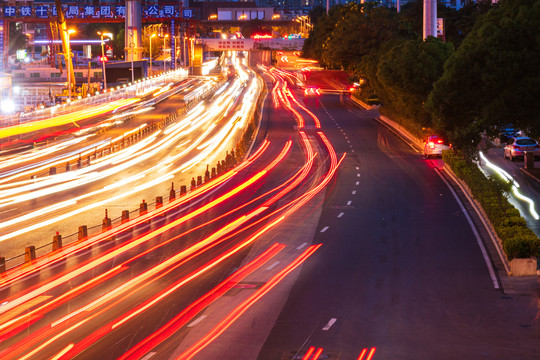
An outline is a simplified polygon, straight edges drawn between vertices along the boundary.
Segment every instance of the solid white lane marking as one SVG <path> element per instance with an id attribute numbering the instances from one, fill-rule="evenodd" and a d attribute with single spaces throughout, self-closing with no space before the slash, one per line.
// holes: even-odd
<path id="1" fill-rule="evenodd" d="M 356 194 L 356 190 L 353 190 L 352 193 L 353 195 Z"/>
<path id="2" fill-rule="evenodd" d="M 277 261 L 273 263 L 273 264 L 266 268 L 266 270 L 271 270 L 277 266 L 280 262 L 281 261 Z"/>
<path id="3" fill-rule="evenodd" d="M 296 250 L 300 250 L 307 246 L 308 244 L 309 243 L 305 242 L 296 248 L 298 249 Z"/>
<path id="4" fill-rule="evenodd" d="M 356 185 L 359 185 L 359 181 L 358 182 L 357 180 Z"/>
<path id="5" fill-rule="evenodd" d="M 495 289 L 499 289 L 499 284 L 486 249 L 474 224 L 467 211 L 464 207 L 460 199 L 449 182 L 443 177 L 440 171 L 436 170 L 436 172 L 447 186 L 450 190 L 461 209 L 467 220 L 471 228 L 479 246 L 485 262 L 494 287 Z"/>
<path id="6" fill-rule="evenodd" d="M 329 228 L 329 226 L 326 226 L 322 228 L 320 232 L 322 233 L 327 231 Z"/>
<path id="7" fill-rule="evenodd" d="M 342 213 L 339 213 L 337 217 L 340 218 L 344 215 L 344 212 L 340 212 Z"/>
<path id="8" fill-rule="evenodd" d="M 332 326 L 337 320 L 336 318 L 331 318 L 327 324 L 321 329 L 324 331 L 325 331 L 329 330 Z"/>
<path id="9" fill-rule="evenodd" d="M 186 326 L 191 327 L 192 327 L 196 325 L 203 320 L 206 316 L 207 315 L 202 315 L 196 319 L 188 325 Z"/>
<path id="10" fill-rule="evenodd" d="M 350 206 L 352 202 L 353 201 L 348 201 L 347 204 L 347 206 Z"/>
<path id="11" fill-rule="evenodd" d="M 149 353 L 145 355 L 145 356 L 140 359 L 141 360 L 147 360 L 151 358 L 156 354 L 158 353 L 156 352 L 149 352 Z"/>

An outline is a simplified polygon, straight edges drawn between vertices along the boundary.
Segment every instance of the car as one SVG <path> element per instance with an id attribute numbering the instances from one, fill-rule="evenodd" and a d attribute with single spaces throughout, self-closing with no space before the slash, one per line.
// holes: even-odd
<path id="1" fill-rule="evenodd" d="M 424 142 L 423 156 L 427 159 L 431 156 L 438 156 L 442 155 L 442 151 L 450 149 L 451 145 L 441 137 L 437 135 L 430 135 Z"/>
<path id="2" fill-rule="evenodd" d="M 540 157 L 540 146 L 537 141 L 528 137 L 517 137 L 510 139 L 504 149 L 504 153 L 503 155 L 505 159 L 509 159 L 512 161 L 519 158 L 523 159 L 526 152 L 533 152 L 535 158 Z"/>

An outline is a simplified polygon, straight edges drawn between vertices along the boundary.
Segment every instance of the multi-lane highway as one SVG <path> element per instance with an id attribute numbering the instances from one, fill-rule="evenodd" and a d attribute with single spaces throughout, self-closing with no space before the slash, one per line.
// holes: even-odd
<path id="1" fill-rule="evenodd" d="M 361 359 L 534 359 L 539 349 L 540 331 L 536 321 L 540 305 L 532 294 L 516 295 L 505 294 L 473 228 L 435 160 L 426 160 L 373 118 L 374 113 L 358 108 L 346 97 L 330 95 L 304 97 L 288 73 L 262 67 L 268 91 L 260 129 L 251 153 L 229 170 L 187 194 L 93 236 L 37 259 L 31 265 L 10 270 L 0 278 L 0 359 Z M 206 123 L 199 129 L 189 126 L 190 135 L 166 146 L 167 153 L 145 164 L 166 161 L 189 142 L 197 142 L 210 126 L 204 115 L 217 108 L 214 104 L 197 113 L 189 124 Z M 184 119 L 160 129 L 165 133 L 181 129 Z M 183 167 L 190 159 L 169 161 L 174 169 Z M 202 139 L 195 145 L 203 150 L 211 145 Z M 233 102 L 241 117 L 244 101 Z M 144 156 L 126 153 L 127 161 Z M 127 176 L 120 172 L 111 184 Z M 146 151 L 157 145 L 158 136 Z"/>

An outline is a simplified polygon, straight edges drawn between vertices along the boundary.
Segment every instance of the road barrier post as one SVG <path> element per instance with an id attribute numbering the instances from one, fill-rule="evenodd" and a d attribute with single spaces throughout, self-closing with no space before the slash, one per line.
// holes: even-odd
<path id="1" fill-rule="evenodd" d="M 35 250 L 35 246 L 31 245 L 32 246 L 27 246 L 25 249 L 25 263 L 35 260 L 36 256 Z"/>
<path id="2" fill-rule="evenodd" d="M 66 162 L 66 166 L 65 170 L 66 172 L 70 171 L 70 169 L 71 167 L 69 162 Z"/>
<path id="3" fill-rule="evenodd" d="M 186 185 L 182 185 L 180 191 L 180 196 L 182 196 L 187 194 L 187 187 Z"/>
<path id="4" fill-rule="evenodd" d="M 77 161 L 77 169 L 81 169 L 82 165 L 82 161 L 81 156 L 79 153 L 79 157 Z"/>
<path id="5" fill-rule="evenodd" d="M 121 219 L 121 223 L 125 223 L 125 222 L 129 221 L 129 210 L 123 210 L 122 212 Z"/>
<path id="6" fill-rule="evenodd" d="M 196 182 L 197 187 L 202 185 L 202 176 L 197 176 L 197 184 Z"/>
<path id="7" fill-rule="evenodd" d="M 171 201 L 175 200 L 176 196 L 176 191 L 174 189 L 174 182 L 172 182 L 171 185 L 171 189 L 169 195 L 169 202 L 173 202 Z"/>
<path id="8" fill-rule="evenodd" d="M 163 206 L 163 197 L 161 196 L 157 196 L 156 199 L 156 208 L 159 208 Z"/>
<path id="9" fill-rule="evenodd" d="M 108 216 L 108 211 L 109 210 L 105 209 L 105 216 L 102 222 L 102 231 L 106 231 L 110 229 L 111 229 L 112 225 L 112 221 L 111 220 Z"/>
<path id="10" fill-rule="evenodd" d="M 194 177 L 192 177 L 191 184 L 191 189 L 189 190 L 193 191 L 196 187 L 196 182 Z"/>
<path id="11" fill-rule="evenodd" d="M 207 167 L 205 172 L 204 181 L 205 183 L 209 181 L 210 179 L 209 165 L 207 163 Z"/>
<path id="12" fill-rule="evenodd" d="M 56 173 L 56 167 L 51 167 L 49 170 L 49 175 L 55 175 Z"/>
<path id="13" fill-rule="evenodd" d="M 217 175 L 221 175 L 222 171 L 221 167 L 221 163 L 218 161 L 216 168 L 217 166 Z"/>
<path id="14" fill-rule="evenodd" d="M 139 216 L 143 215 L 147 213 L 147 204 L 143 198 L 141 205 L 140 203 Z"/>
<path id="15" fill-rule="evenodd" d="M 6 257 L 0 257 L 0 273 L 2 273 L 6 271 L 5 258 Z"/>
<path id="16" fill-rule="evenodd" d="M 52 251 L 55 251 L 60 249 L 61 247 L 62 249 L 62 236 L 58 233 L 60 232 L 56 232 L 56 233 L 53 237 Z"/>
<path id="17" fill-rule="evenodd" d="M 85 225 L 81 225 L 83 226 L 79 226 L 78 235 L 78 240 L 82 240 L 88 237 L 88 233 L 87 226 Z"/>
<path id="18" fill-rule="evenodd" d="M 216 168 L 214 167 L 212 167 L 211 172 L 211 177 L 212 179 L 216 177 L 217 176 L 216 172 Z"/>

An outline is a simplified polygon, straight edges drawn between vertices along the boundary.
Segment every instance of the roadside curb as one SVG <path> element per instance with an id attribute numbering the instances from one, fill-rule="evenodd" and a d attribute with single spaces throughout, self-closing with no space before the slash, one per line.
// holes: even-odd
<path id="1" fill-rule="evenodd" d="M 534 175 L 527 169 L 523 168 L 519 168 L 520 172 L 531 179 L 531 180 L 535 181 L 537 185 L 540 185 L 540 179 Z"/>

